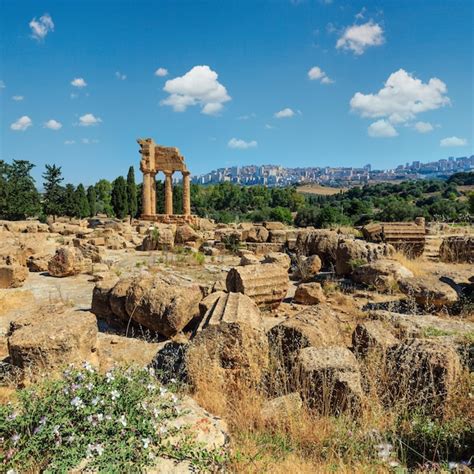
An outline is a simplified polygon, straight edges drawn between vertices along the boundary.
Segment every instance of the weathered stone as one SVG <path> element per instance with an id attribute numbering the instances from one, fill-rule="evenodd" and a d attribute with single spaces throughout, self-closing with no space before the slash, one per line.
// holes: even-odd
<path id="1" fill-rule="evenodd" d="M 474 236 L 470 235 L 464 236 L 451 236 L 443 238 L 439 251 L 440 259 L 444 262 L 470 263 L 474 263 Z"/>
<path id="2" fill-rule="evenodd" d="M 118 250 L 122 249 L 127 248 L 127 241 L 121 236 L 117 234 L 111 234 L 113 235 L 108 235 L 106 238 L 106 248 L 112 250 Z"/>
<path id="3" fill-rule="evenodd" d="M 280 230 L 284 230 L 286 229 L 285 225 L 281 222 L 277 221 L 265 221 L 264 224 L 265 228 L 270 231 Z"/>
<path id="4" fill-rule="evenodd" d="M 214 291 L 201 300 L 199 304 L 200 315 L 203 317 L 215 303 L 219 298 L 225 295 L 225 291 Z"/>
<path id="5" fill-rule="evenodd" d="M 315 277 L 320 271 L 322 267 L 322 263 L 320 257 L 317 255 L 312 255 L 308 257 L 302 256 L 298 257 L 297 269 L 298 277 L 305 281 L 309 280 Z"/>
<path id="6" fill-rule="evenodd" d="M 245 240 L 249 242 L 263 243 L 268 241 L 269 233 L 269 232 L 265 227 L 261 226 L 254 226 L 247 230 L 247 235 Z"/>
<path id="7" fill-rule="evenodd" d="M 29 257 L 27 262 L 27 266 L 30 272 L 48 272 L 48 266 L 49 262 L 53 255 L 45 254 L 41 255 L 33 255 Z"/>
<path id="8" fill-rule="evenodd" d="M 417 406 L 428 412 L 442 412 L 445 408 L 448 401 L 456 386 L 456 383 L 461 372 L 461 365 L 459 357 L 454 348 L 449 344 L 431 340 L 415 339 L 405 343 L 401 343 L 389 349 L 387 353 L 387 362 L 391 385 L 390 390 L 393 400 L 403 399 L 412 406 Z"/>
<path id="9" fill-rule="evenodd" d="M 290 362 L 291 366 L 291 359 L 303 348 L 311 346 L 318 347 L 326 347 L 340 345 L 344 344 L 337 313 L 327 305 L 317 305 L 299 312 L 296 316 L 290 317 L 272 328 L 268 333 L 268 339 L 273 353 L 278 357 Z"/>
<path id="10" fill-rule="evenodd" d="M 310 231 L 302 232 L 298 234 L 296 243 L 295 245 L 297 254 L 303 256 L 318 255 L 322 262 L 323 268 L 329 269 L 335 266 L 336 262 L 336 254 L 340 235 L 336 232 L 325 230 L 312 230 Z"/>
<path id="11" fill-rule="evenodd" d="M 312 282 L 314 283 L 304 283 L 299 285 L 296 290 L 294 298 L 294 302 L 299 304 L 308 305 L 314 305 L 322 303 L 326 301 L 326 297 L 320 283 Z"/>
<path id="12" fill-rule="evenodd" d="M 177 226 L 175 240 L 176 244 L 183 244 L 189 242 L 194 242 L 199 240 L 199 234 L 188 224 Z"/>
<path id="13" fill-rule="evenodd" d="M 393 260 L 382 259 L 356 267 L 353 271 L 351 277 L 353 281 L 373 287 L 380 291 L 386 291 L 393 290 L 398 282 L 403 278 L 409 278 L 413 277 L 413 273 L 401 264 Z"/>
<path id="14" fill-rule="evenodd" d="M 128 322 L 133 311 L 130 312 L 130 315 L 127 311 L 126 306 L 127 293 L 129 288 L 134 280 L 130 277 L 128 278 L 123 278 L 118 281 L 111 290 L 109 294 L 109 303 L 112 313 L 124 322 Z"/>
<path id="15" fill-rule="evenodd" d="M 109 299 L 111 291 L 117 283 L 118 279 L 114 278 L 112 279 L 106 279 L 98 282 L 95 286 L 93 290 L 92 300 L 91 305 L 91 312 L 97 316 L 106 318 L 112 316 L 113 314 Z"/>
<path id="16" fill-rule="evenodd" d="M 228 292 L 240 292 L 252 298 L 259 307 L 277 307 L 285 297 L 288 290 L 289 280 L 287 271 L 279 264 L 263 264 L 240 267 L 236 267 L 230 270 L 227 276 L 226 283 Z"/>
<path id="17" fill-rule="evenodd" d="M 298 392 L 292 392 L 292 393 L 272 399 L 266 402 L 262 408 L 261 415 L 266 420 L 270 420 L 274 419 L 279 421 L 286 419 L 292 419 L 300 414 L 303 407 L 303 402 L 301 396 Z"/>
<path id="18" fill-rule="evenodd" d="M 250 253 L 243 255 L 242 256 L 240 260 L 240 264 L 241 266 L 252 265 L 260 265 L 260 260 L 254 254 Z"/>
<path id="19" fill-rule="evenodd" d="M 84 269 L 85 265 L 85 261 L 81 251 L 75 248 L 65 247 L 60 247 L 48 263 L 48 271 L 50 275 L 57 277 L 65 277 L 75 275 L 81 273 Z"/>
<path id="20" fill-rule="evenodd" d="M 359 367 L 356 358 L 348 349 L 341 347 L 332 347 L 324 348 L 308 347 L 301 350 L 298 356 L 298 365 L 301 383 L 301 391 L 303 398 L 308 405 L 324 413 L 340 413 L 346 411 L 356 413 L 360 410 L 363 397 Z"/>
<path id="21" fill-rule="evenodd" d="M 383 354 L 391 347 L 395 346 L 399 341 L 392 333 L 382 321 L 374 320 L 369 320 L 362 323 L 358 324 L 352 335 L 353 346 L 356 353 L 359 354 L 364 355 L 373 350 Z"/>
<path id="22" fill-rule="evenodd" d="M 202 319 L 195 336 L 187 352 L 186 357 L 188 374 L 191 380 L 195 385 L 199 385 L 203 372 L 213 368 L 225 378 L 225 370 L 237 371 L 241 374 L 245 374 L 251 380 L 258 382 L 262 375 L 262 371 L 268 366 L 268 342 L 263 328 L 261 315 L 257 306 L 249 297 L 239 293 L 225 293 L 218 298 Z"/>
<path id="23" fill-rule="evenodd" d="M 18 318 L 11 324 L 8 340 L 8 348 L 12 364 L 26 371 L 25 376 L 35 378 L 43 373 L 50 375 L 50 371 L 61 368 L 70 363 L 81 364 L 85 361 L 97 363 L 97 325 L 95 316 L 91 313 L 82 311 L 75 311 L 67 308 L 55 306 L 47 306 L 37 311 Z"/>
<path id="24" fill-rule="evenodd" d="M 147 342 L 139 339 L 109 334 L 99 333 L 98 342 L 98 354 L 100 362 L 100 366 L 101 370 L 105 371 L 109 370 L 115 366 L 134 365 L 141 368 L 149 365 L 155 356 L 161 344 Z"/>
<path id="25" fill-rule="evenodd" d="M 0 288 L 17 288 L 22 286 L 28 275 L 28 270 L 26 267 L 15 264 L 13 265 L 0 265 Z"/>
<path id="26" fill-rule="evenodd" d="M 362 240 L 350 239 L 340 239 L 336 252 L 336 273 L 339 275 L 350 275 L 356 267 L 364 264 L 373 262 L 384 257 L 390 256 L 394 253 L 394 249 L 392 246 L 385 244 L 368 243 Z"/>
<path id="27" fill-rule="evenodd" d="M 199 303 L 202 297 L 199 287 L 195 285 L 181 286 L 169 283 L 158 277 L 147 276 L 134 279 L 127 292 L 126 301 L 126 312 L 135 321 L 150 329 L 166 336 L 170 337 L 181 331 L 191 320 L 199 315 Z"/>
<path id="28" fill-rule="evenodd" d="M 83 241 L 82 239 L 76 239 L 73 239 L 73 243 L 74 247 L 80 250 L 84 258 L 88 258 L 94 263 L 99 263 L 102 261 L 102 257 L 103 249 L 96 246 Z"/>
<path id="29" fill-rule="evenodd" d="M 285 253 L 281 252 L 270 252 L 264 256 L 263 263 L 277 263 L 287 270 L 289 269 L 291 264 L 291 260 L 289 256 Z"/>
<path id="30" fill-rule="evenodd" d="M 458 293 L 450 286 L 442 282 L 437 278 L 433 276 L 424 276 L 420 277 L 404 278 L 398 281 L 398 285 L 401 291 L 410 298 L 413 298 L 420 305 L 427 308 L 441 309 L 452 305 L 458 301 Z"/>
<path id="31" fill-rule="evenodd" d="M 176 226 L 157 226 L 150 229 L 144 239 L 141 246 L 141 250 L 147 251 L 169 249 L 174 249 Z"/>
<path id="32" fill-rule="evenodd" d="M 286 242 L 287 234 L 286 230 L 271 230 L 269 233 L 269 242 L 274 243 L 279 243 L 283 244 Z"/>

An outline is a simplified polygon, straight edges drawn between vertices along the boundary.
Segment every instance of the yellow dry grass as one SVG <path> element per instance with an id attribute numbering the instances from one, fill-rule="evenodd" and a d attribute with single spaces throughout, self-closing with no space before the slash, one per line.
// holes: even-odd
<path id="1" fill-rule="evenodd" d="M 427 275 L 429 272 L 430 262 L 426 261 L 424 257 L 420 256 L 415 258 L 408 258 L 404 253 L 400 252 L 396 252 L 392 258 L 398 262 L 412 272 L 414 276 L 419 277 Z"/>
<path id="2" fill-rule="evenodd" d="M 299 186 L 297 189 L 298 192 L 305 194 L 310 194 L 327 196 L 334 195 L 347 190 L 347 188 L 336 188 L 327 186 L 323 186 L 318 184 L 306 184 L 308 185 Z"/>

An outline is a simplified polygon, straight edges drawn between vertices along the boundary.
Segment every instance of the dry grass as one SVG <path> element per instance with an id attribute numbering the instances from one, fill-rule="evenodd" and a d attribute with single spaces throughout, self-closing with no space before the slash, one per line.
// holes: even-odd
<path id="1" fill-rule="evenodd" d="M 298 192 L 306 194 L 310 194 L 328 196 L 338 194 L 341 192 L 347 191 L 347 188 L 336 188 L 327 186 L 323 186 L 318 184 L 306 184 L 308 185 L 299 186 L 297 189 Z"/>
<path id="2" fill-rule="evenodd" d="M 429 269 L 430 263 L 425 260 L 423 256 L 412 258 L 407 257 L 404 253 L 400 252 L 396 252 L 392 258 L 398 262 L 412 272 L 415 277 L 420 277 L 425 276 L 429 273 Z"/>

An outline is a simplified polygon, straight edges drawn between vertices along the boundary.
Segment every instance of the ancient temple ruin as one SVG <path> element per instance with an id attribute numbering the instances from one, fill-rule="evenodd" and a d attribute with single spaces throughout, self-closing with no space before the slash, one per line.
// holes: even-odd
<path id="1" fill-rule="evenodd" d="M 140 168 L 143 174 L 142 219 L 163 222 L 192 222 L 195 217 L 191 215 L 190 192 L 190 173 L 178 148 L 158 145 L 150 138 L 144 139 L 137 139 L 142 157 L 140 163 Z M 183 196 L 183 214 L 173 214 L 173 172 L 182 172 Z M 163 172 L 165 176 L 165 189 L 164 202 L 165 214 L 157 214 L 156 175 L 158 172 Z"/>

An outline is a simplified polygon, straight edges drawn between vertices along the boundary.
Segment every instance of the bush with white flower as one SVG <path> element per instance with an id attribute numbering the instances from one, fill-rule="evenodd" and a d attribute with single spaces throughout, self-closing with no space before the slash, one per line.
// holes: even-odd
<path id="1" fill-rule="evenodd" d="M 171 390 L 161 387 L 157 391 L 156 378 L 146 369 L 116 369 L 103 375 L 97 372 L 87 363 L 80 369 L 68 368 L 60 380 L 49 381 L 32 388 L 19 390 L 17 403 L 0 406 L 0 472 L 27 472 L 31 471 L 64 472 L 83 462 L 93 469 L 110 472 L 140 472 L 143 466 L 151 465 L 161 456 L 179 460 L 186 459 L 201 466 L 216 466 L 224 462 L 223 453 L 207 451 L 187 436 L 182 436 L 178 444 L 167 441 L 179 432 L 166 427 L 168 422 L 180 414 L 177 406 L 179 399 Z"/>

